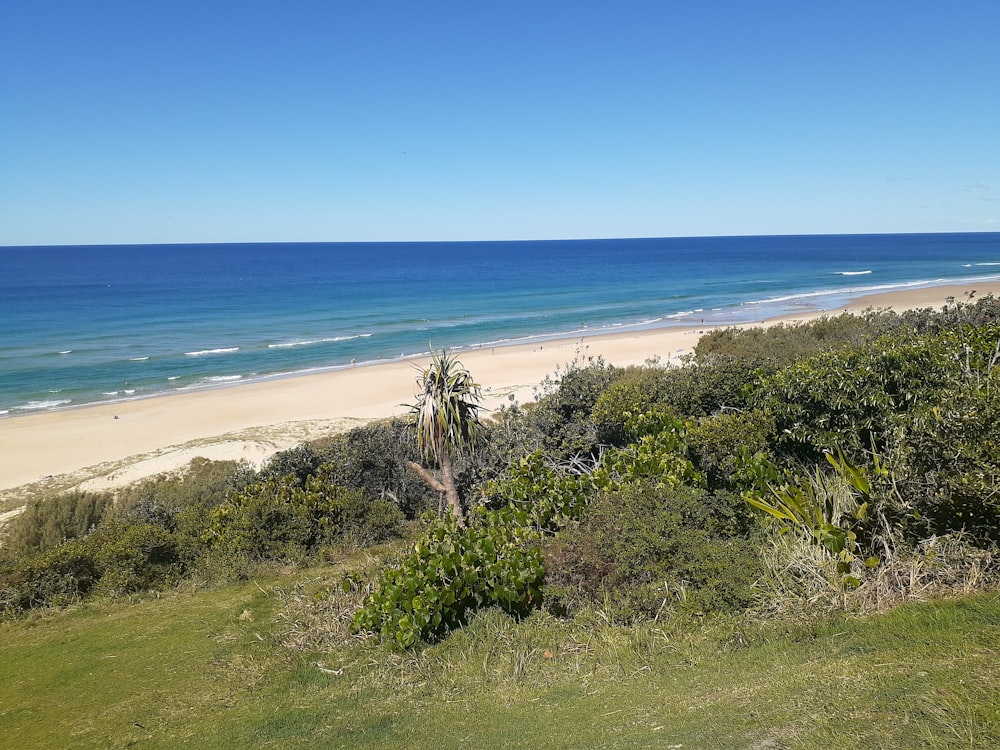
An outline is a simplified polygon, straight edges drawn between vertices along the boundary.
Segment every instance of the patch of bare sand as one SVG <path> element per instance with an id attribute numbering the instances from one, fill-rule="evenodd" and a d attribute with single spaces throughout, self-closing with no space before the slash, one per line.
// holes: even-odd
<path id="1" fill-rule="evenodd" d="M 71 490 L 99 492 L 117 489 L 157 476 L 174 473 L 185 468 L 197 457 L 217 461 L 244 462 L 258 468 L 276 453 L 292 448 L 304 442 L 334 435 L 364 424 L 371 420 L 344 418 L 332 420 L 309 420 L 258 427 L 168 446 L 56 475 L 45 476 L 34 482 L 0 490 L 0 508 L 6 508 L 0 515 L 0 528 L 23 510 L 27 501 L 35 497 Z"/>

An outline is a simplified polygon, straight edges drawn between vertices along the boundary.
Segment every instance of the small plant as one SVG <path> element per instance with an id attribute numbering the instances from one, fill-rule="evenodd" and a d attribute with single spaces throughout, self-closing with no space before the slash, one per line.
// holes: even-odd
<path id="1" fill-rule="evenodd" d="M 512 614 L 523 615 L 539 601 L 543 569 L 537 532 L 524 524 L 525 519 L 509 507 L 498 511 L 477 510 L 472 524 L 463 529 L 452 516 L 436 521 L 399 564 L 384 571 L 375 588 L 355 615 L 352 625 L 353 632 L 377 632 L 383 640 L 405 649 L 419 641 L 432 639 L 466 623 L 472 612 L 490 606 L 498 606 Z"/>
<path id="2" fill-rule="evenodd" d="M 867 519 L 870 504 L 864 498 L 870 496 L 871 486 L 865 471 L 853 465 L 840 452 L 835 456 L 829 452 L 824 455 L 835 471 L 834 477 L 825 476 L 818 468 L 799 483 L 770 486 L 770 497 L 766 498 L 751 492 L 745 493 L 745 500 L 754 507 L 785 523 L 781 533 L 790 531 L 819 546 L 837 559 L 837 571 L 845 588 L 859 586 L 861 582 L 852 572 L 852 564 L 861 551 L 855 528 Z M 875 555 L 865 558 L 867 568 L 876 568 L 880 561 Z"/>
<path id="3" fill-rule="evenodd" d="M 588 503 L 594 487 L 588 476 L 559 469 L 548 463 L 541 451 L 536 451 L 517 462 L 504 478 L 487 483 L 483 490 L 486 496 L 493 499 L 493 504 L 508 503 L 525 514 L 527 523 L 539 530 L 552 531 L 562 527 L 570 520 L 578 518 Z"/>

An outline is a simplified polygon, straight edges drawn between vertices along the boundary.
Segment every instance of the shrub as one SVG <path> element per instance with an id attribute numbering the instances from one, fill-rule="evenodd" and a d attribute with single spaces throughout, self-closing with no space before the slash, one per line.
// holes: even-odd
<path id="1" fill-rule="evenodd" d="M 512 614 L 522 615 L 540 601 L 540 586 L 543 573 L 541 555 L 536 545 L 537 535 L 509 507 L 497 511 L 477 510 L 468 528 L 459 528 L 453 517 L 449 516 L 435 523 L 399 564 L 383 571 L 374 589 L 356 614 L 352 623 L 352 631 L 378 633 L 382 640 L 407 649 L 420 640 L 430 640 L 466 623 L 472 612 L 495 605 Z"/>
<path id="2" fill-rule="evenodd" d="M 899 488 L 899 497 L 905 501 L 888 507 L 884 511 L 912 539 L 963 531 L 967 539 L 984 546 L 1000 542 L 1000 396 L 995 384 L 991 387 L 970 387 L 943 394 L 933 403 L 914 410 L 911 420 L 895 435 L 893 477 Z"/>
<path id="3" fill-rule="evenodd" d="M 88 540 L 95 551 L 95 557 L 101 573 L 95 592 L 117 597 L 157 588 L 178 581 L 185 572 L 185 561 L 177 539 L 169 532 L 160 526 L 148 524 L 124 524 L 110 522 L 103 526 Z"/>
<path id="4" fill-rule="evenodd" d="M 761 569 L 756 549 L 746 536 L 752 523 L 741 499 L 731 494 L 708 494 L 703 490 L 682 485 L 671 487 L 637 483 L 598 495 L 578 524 L 573 524 L 543 546 L 546 570 L 545 593 L 554 612 L 573 612 L 584 607 L 603 607 L 614 616 L 628 620 L 655 617 L 666 607 L 696 612 L 738 609 L 753 601 L 752 587 Z"/>
<path id="5" fill-rule="evenodd" d="M 174 583 L 183 575 L 192 556 L 178 539 L 160 526 L 109 521 L 85 537 L 74 539 L 6 565 L 0 574 L 0 613 L 10 615 L 36 608 L 51 606 L 63 606 L 83 600 L 93 595 L 124 596 Z"/>
<path id="6" fill-rule="evenodd" d="M 761 453 L 767 457 L 767 447 L 775 438 L 774 419 L 760 410 L 752 410 L 718 413 L 700 420 L 688 428 L 687 439 L 692 460 L 697 468 L 705 476 L 708 488 L 736 489 L 740 482 L 739 476 L 743 468 L 741 457 Z"/>
<path id="7" fill-rule="evenodd" d="M 959 331 L 946 331 L 936 336 L 883 338 L 857 349 L 821 355 L 792 365 L 759 384 L 752 399 L 760 408 L 774 416 L 781 447 L 793 455 L 812 460 L 823 450 L 841 448 L 854 457 L 874 445 L 880 449 L 884 440 L 900 422 L 898 417 L 919 405 L 933 402 L 941 393 L 966 381 L 983 367 L 982 359 L 990 354 L 1000 329 L 982 329 L 970 340 Z"/>
<path id="8" fill-rule="evenodd" d="M 595 488 L 606 490 L 628 483 L 645 482 L 668 486 L 683 484 L 700 485 L 704 481 L 688 457 L 687 434 L 689 424 L 669 413 L 656 411 L 629 416 L 624 429 L 629 441 L 625 447 L 609 449 L 602 456 L 599 464 L 591 474 L 590 480 Z"/>
<path id="9" fill-rule="evenodd" d="M 247 464 L 230 461 L 213 461 L 196 456 L 183 471 L 154 477 L 117 491 L 115 506 L 106 517 L 131 522 L 149 522 L 159 524 L 181 509 L 191 506 L 212 507 L 222 502 L 230 491 L 245 484 L 251 474 Z"/>
<path id="10" fill-rule="evenodd" d="M 588 476 L 563 471 L 549 464 L 541 451 L 536 451 L 514 464 L 505 477 L 488 483 L 482 488 L 490 508 L 497 509 L 509 504 L 525 514 L 526 523 L 540 530 L 554 531 L 570 520 L 578 518 L 587 504 L 595 487 Z"/>
<path id="11" fill-rule="evenodd" d="M 26 555 L 52 548 L 67 540 L 82 537 L 98 524 L 105 513 L 112 505 L 111 495 L 74 491 L 53 496 L 31 503 L 9 525 L 3 544 L 15 555 Z"/>
<path id="12" fill-rule="evenodd" d="M 7 617 L 32 609 L 50 606 L 64 606 L 79 601 L 89 595 L 100 579 L 101 571 L 94 546 L 88 538 L 71 540 L 41 552 L 35 553 L 9 567 L 0 580 L 0 614 Z"/>
<path id="13" fill-rule="evenodd" d="M 327 479 L 335 484 L 364 490 L 369 497 L 392 500 L 409 519 L 417 518 L 425 511 L 436 506 L 437 498 L 428 492 L 423 482 L 405 468 L 407 461 L 420 461 L 420 455 L 408 423 L 400 418 L 373 422 L 333 437 L 319 452 Z M 462 484 L 461 470 L 457 480 Z"/>
<path id="14" fill-rule="evenodd" d="M 845 313 L 833 316 L 824 316 L 806 322 L 784 323 L 763 327 L 728 328 L 711 331 L 700 338 L 694 349 L 694 360 L 699 364 L 708 364 L 722 360 L 737 361 L 750 370 L 775 371 L 795 362 L 829 351 L 856 348 L 887 334 L 898 334 L 902 332 L 923 332 L 928 330 L 930 319 L 933 315 L 930 310 L 911 311 L 901 314 L 888 310 L 869 310 L 859 315 Z"/>
<path id="15" fill-rule="evenodd" d="M 536 403 L 525 411 L 532 423 L 532 428 L 542 435 L 544 449 L 555 458 L 566 458 L 579 455 L 592 455 L 598 443 L 596 429 L 589 416 L 602 392 L 619 376 L 620 371 L 604 362 L 601 358 L 584 358 L 579 355 L 564 368 L 558 369 L 554 377 L 546 379 L 539 390 Z"/>
<path id="16" fill-rule="evenodd" d="M 666 377 L 663 368 L 645 367 L 630 367 L 623 371 L 618 378 L 604 389 L 598 397 L 591 414 L 591 421 L 596 426 L 598 441 L 620 446 L 628 440 L 624 427 L 629 416 L 661 408 L 666 398 Z"/>
<path id="17" fill-rule="evenodd" d="M 311 444 L 303 443 L 291 448 L 274 454 L 264 465 L 255 478 L 257 482 L 290 477 L 302 487 L 309 477 L 314 475 L 324 460 L 322 455 Z"/>
<path id="18" fill-rule="evenodd" d="M 672 486 L 683 483 L 700 484 L 702 479 L 687 456 L 686 433 L 687 423 L 663 412 L 652 412 L 628 416 L 622 430 L 631 442 L 623 448 L 609 448 L 593 463 L 574 463 L 560 467 L 550 462 L 540 450 L 527 456 L 512 466 L 506 475 L 485 485 L 482 490 L 490 507 L 497 508 L 507 504 L 525 514 L 526 522 L 541 531 L 554 531 L 580 516 L 596 491 L 609 490 L 627 483 L 648 482 Z"/>
<path id="19" fill-rule="evenodd" d="M 699 418 L 727 409 L 742 408 L 746 402 L 746 385 L 760 376 L 760 370 L 731 358 L 725 358 L 699 364 L 692 362 L 664 371 L 666 393 L 660 402 L 667 408 L 680 415 Z"/>
<path id="20" fill-rule="evenodd" d="M 367 501 L 364 491 L 345 488 L 330 482 L 322 469 L 319 475 L 309 476 L 302 487 L 294 476 L 268 480 L 248 486 L 211 511 L 209 525 L 203 537 L 213 549 L 234 557 L 251 561 L 276 560 L 299 560 L 313 555 L 323 546 L 346 540 L 370 543 L 383 540 L 398 533 L 402 514 L 387 500 Z"/>

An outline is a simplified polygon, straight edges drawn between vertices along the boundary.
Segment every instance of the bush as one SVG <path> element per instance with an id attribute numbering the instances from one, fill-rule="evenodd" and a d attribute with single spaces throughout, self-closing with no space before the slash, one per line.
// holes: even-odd
<path id="1" fill-rule="evenodd" d="M 701 364 L 690 362 L 674 368 L 670 368 L 663 372 L 665 394 L 660 400 L 661 405 L 679 415 L 698 418 L 708 416 L 722 410 L 744 407 L 746 400 L 746 385 L 757 378 L 761 372 L 743 363 L 731 358 L 715 360 Z"/>
<path id="2" fill-rule="evenodd" d="M 893 477 L 904 502 L 887 507 L 883 510 L 912 539 L 964 531 L 966 538 L 985 547 L 1000 542 L 1000 400 L 1000 392 L 994 387 L 970 387 L 943 394 L 933 403 L 914 410 L 911 420 L 895 436 L 895 443 L 890 450 L 894 456 Z"/>
<path id="3" fill-rule="evenodd" d="M 794 456 L 814 461 L 822 450 L 841 448 L 854 457 L 873 447 L 881 449 L 887 436 L 903 421 L 899 418 L 921 405 L 934 403 L 946 391 L 952 390 L 981 375 L 1000 335 L 1000 327 L 993 326 L 972 331 L 951 330 L 932 336 L 885 337 L 857 349 L 825 354 L 794 364 L 760 383 L 753 396 L 754 404 L 774 416 L 780 448 Z"/>
<path id="4" fill-rule="evenodd" d="M 235 488 L 246 484 L 251 474 L 247 464 L 230 461 L 213 461 L 196 456 L 183 471 L 151 478 L 134 485 L 117 490 L 115 507 L 109 511 L 107 518 L 133 522 L 169 523 L 168 518 L 180 510 L 191 506 L 212 507 L 223 502 L 228 493 Z"/>
<path id="5" fill-rule="evenodd" d="M 72 540 L 30 556 L 11 565 L 0 579 L 0 615 L 9 617 L 31 609 L 52 606 L 64 606 L 79 601 L 90 594 L 100 579 L 101 568 L 96 556 L 95 548 L 88 538 Z"/>
<path id="6" fill-rule="evenodd" d="M 402 515 L 394 505 L 386 500 L 367 501 L 364 491 L 345 488 L 329 482 L 326 472 L 322 468 L 318 475 L 308 477 L 303 487 L 294 476 L 269 480 L 248 486 L 211 511 L 209 524 L 203 539 L 215 550 L 236 558 L 251 561 L 278 560 L 297 561 L 312 556 L 322 547 L 338 542 L 374 543 L 398 534 Z"/>
<path id="7" fill-rule="evenodd" d="M 302 443 L 290 449 L 278 452 L 271 457 L 257 474 L 254 481 L 261 482 L 271 479 L 280 479 L 291 477 L 300 486 L 304 486 L 308 478 L 316 473 L 319 467 L 324 461 L 323 456 L 310 443 Z"/>
<path id="8" fill-rule="evenodd" d="M 83 537 L 95 527 L 112 505 L 113 498 L 109 495 L 74 491 L 42 499 L 29 504 L 24 511 L 10 522 L 3 545 L 13 554 L 19 556 L 27 555 L 52 548 L 67 540 Z"/>
<path id="9" fill-rule="evenodd" d="M 661 408 L 667 397 L 666 390 L 667 377 L 663 368 L 645 367 L 629 367 L 620 376 L 603 390 L 597 399 L 591 414 L 591 420 L 596 427 L 598 440 L 602 443 L 621 445 L 628 441 L 625 426 L 629 416 Z"/>
<path id="10" fill-rule="evenodd" d="M 731 610 L 747 606 L 754 598 L 752 588 L 761 568 L 755 545 L 746 537 L 753 523 L 742 499 L 728 493 L 711 495 L 702 490 L 685 486 L 669 487 L 635 484 L 597 496 L 580 522 L 569 527 L 543 546 L 546 572 L 545 592 L 555 613 L 571 613 L 585 607 L 603 607 L 614 616 L 628 620 L 655 617 L 666 607 L 695 612 Z"/>
<path id="11" fill-rule="evenodd" d="M 686 431 L 688 424 L 662 411 L 627 416 L 622 432 L 631 443 L 621 448 L 611 448 L 603 452 L 599 460 L 562 466 L 555 465 L 539 450 L 516 462 L 504 476 L 485 484 L 482 488 L 488 507 L 498 508 L 508 504 L 517 511 L 525 514 L 526 523 L 542 531 L 557 531 L 569 521 L 579 518 L 596 491 L 608 491 L 628 483 L 645 482 L 673 486 L 684 483 L 701 484 L 702 478 L 687 457 Z"/>
<path id="12" fill-rule="evenodd" d="M 605 490 L 628 483 L 649 482 L 659 485 L 674 486 L 681 484 L 701 485 L 704 479 L 695 469 L 688 457 L 687 432 L 689 424 L 667 412 L 651 412 L 629 416 L 624 429 L 629 441 L 625 447 L 608 449 L 602 456 L 599 464 L 591 474 L 590 479 L 594 487 Z"/>
<path id="13" fill-rule="evenodd" d="M 123 596 L 161 587 L 176 582 L 185 572 L 193 556 L 176 537 L 161 527 L 147 524 L 127 524 L 111 520 L 86 537 L 70 540 L 47 550 L 7 564 L 0 573 L 0 614 L 8 616 L 32 609 L 51 606 L 62 606 L 81 601 L 93 595 Z"/>
<path id="14" fill-rule="evenodd" d="M 437 497 L 429 494 L 425 484 L 405 468 L 407 461 L 420 461 L 421 457 L 407 422 L 401 418 L 374 422 L 333 437 L 318 453 L 322 459 L 325 476 L 334 484 L 364 490 L 369 497 L 393 501 L 409 519 L 415 519 L 427 510 L 436 507 Z M 461 467 L 459 463 L 459 484 L 462 485 Z"/>
<path id="15" fill-rule="evenodd" d="M 549 464 L 541 451 L 536 451 L 514 464 L 505 476 L 484 485 L 483 490 L 489 508 L 497 509 L 510 505 L 525 514 L 525 523 L 540 530 L 553 531 L 563 526 L 570 520 L 578 518 L 588 503 L 595 486 L 588 476 L 562 471 Z"/>
<path id="16" fill-rule="evenodd" d="M 700 338 L 694 349 L 695 361 L 700 365 L 722 360 L 737 361 L 749 369 L 763 369 L 774 371 L 794 362 L 827 351 L 856 347 L 897 326 L 888 322 L 897 320 L 895 313 L 881 313 L 859 316 L 845 313 L 837 316 L 826 316 L 802 323 L 779 323 L 774 326 L 718 329 L 710 332 Z"/>
<path id="17" fill-rule="evenodd" d="M 407 649 L 418 641 L 434 639 L 465 623 L 473 611 L 496 605 L 511 614 L 522 615 L 540 601 L 540 587 L 543 571 L 541 556 L 536 544 L 537 536 L 509 507 L 496 511 L 478 510 L 468 528 L 459 528 L 451 516 L 435 523 L 398 565 L 383 571 L 375 587 L 355 616 L 352 625 L 352 631 L 378 633 L 382 640 Z"/>
<path id="18" fill-rule="evenodd" d="M 740 484 L 739 476 L 743 467 L 741 457 L 761 453 L 767 457 L 767 446 L 776 438 L 773 418 L 757 409 L 737 412 L 725 412 L 703 418 L 688 429 L 687 439 L 692 460 L 697 468 L 705 477 L 709 489 L 736 489 Z"/>
<path id="19" fill-rule="evenodd" d="M 111 522 L 101 527 L 89 540 L 101 573 L 95 592 L 118 597 L 157 588 L 177 582 L 186 570 L 185 559 L 178 541 L 170 532 L 159 526 L 147 524 L 123 524 Z"/>
<path id="20" fill-rule="evenodd" d="M 619 376 L 620 371 L 604 362 L 601 358 L 583 358 L 578 355 L 576 359 L 542 384 L 536 403 L 524 411 L 532 423 L 530 429 L 542 435 L 543 448 L 554 458 L 567 458 L 580 455 L 592 455 L 596 450 L 598 440 L 595 426 L 590 418 L 593 409 L 602 392 Z"/>

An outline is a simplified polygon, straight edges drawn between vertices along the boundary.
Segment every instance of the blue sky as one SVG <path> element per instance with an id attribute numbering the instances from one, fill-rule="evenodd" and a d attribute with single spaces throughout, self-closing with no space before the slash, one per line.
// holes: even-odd
<path id="1" fill-rule="evenodd" d="M 0 244 L 191 242 L 444 240 L 1000 230 L 1000 4 L 994 0 L 943 2 L 859 0 L 834 3 L 661 0 L 657 2 L 464 2 L 129 0 L 5 0 L 0 6 Z"/>

